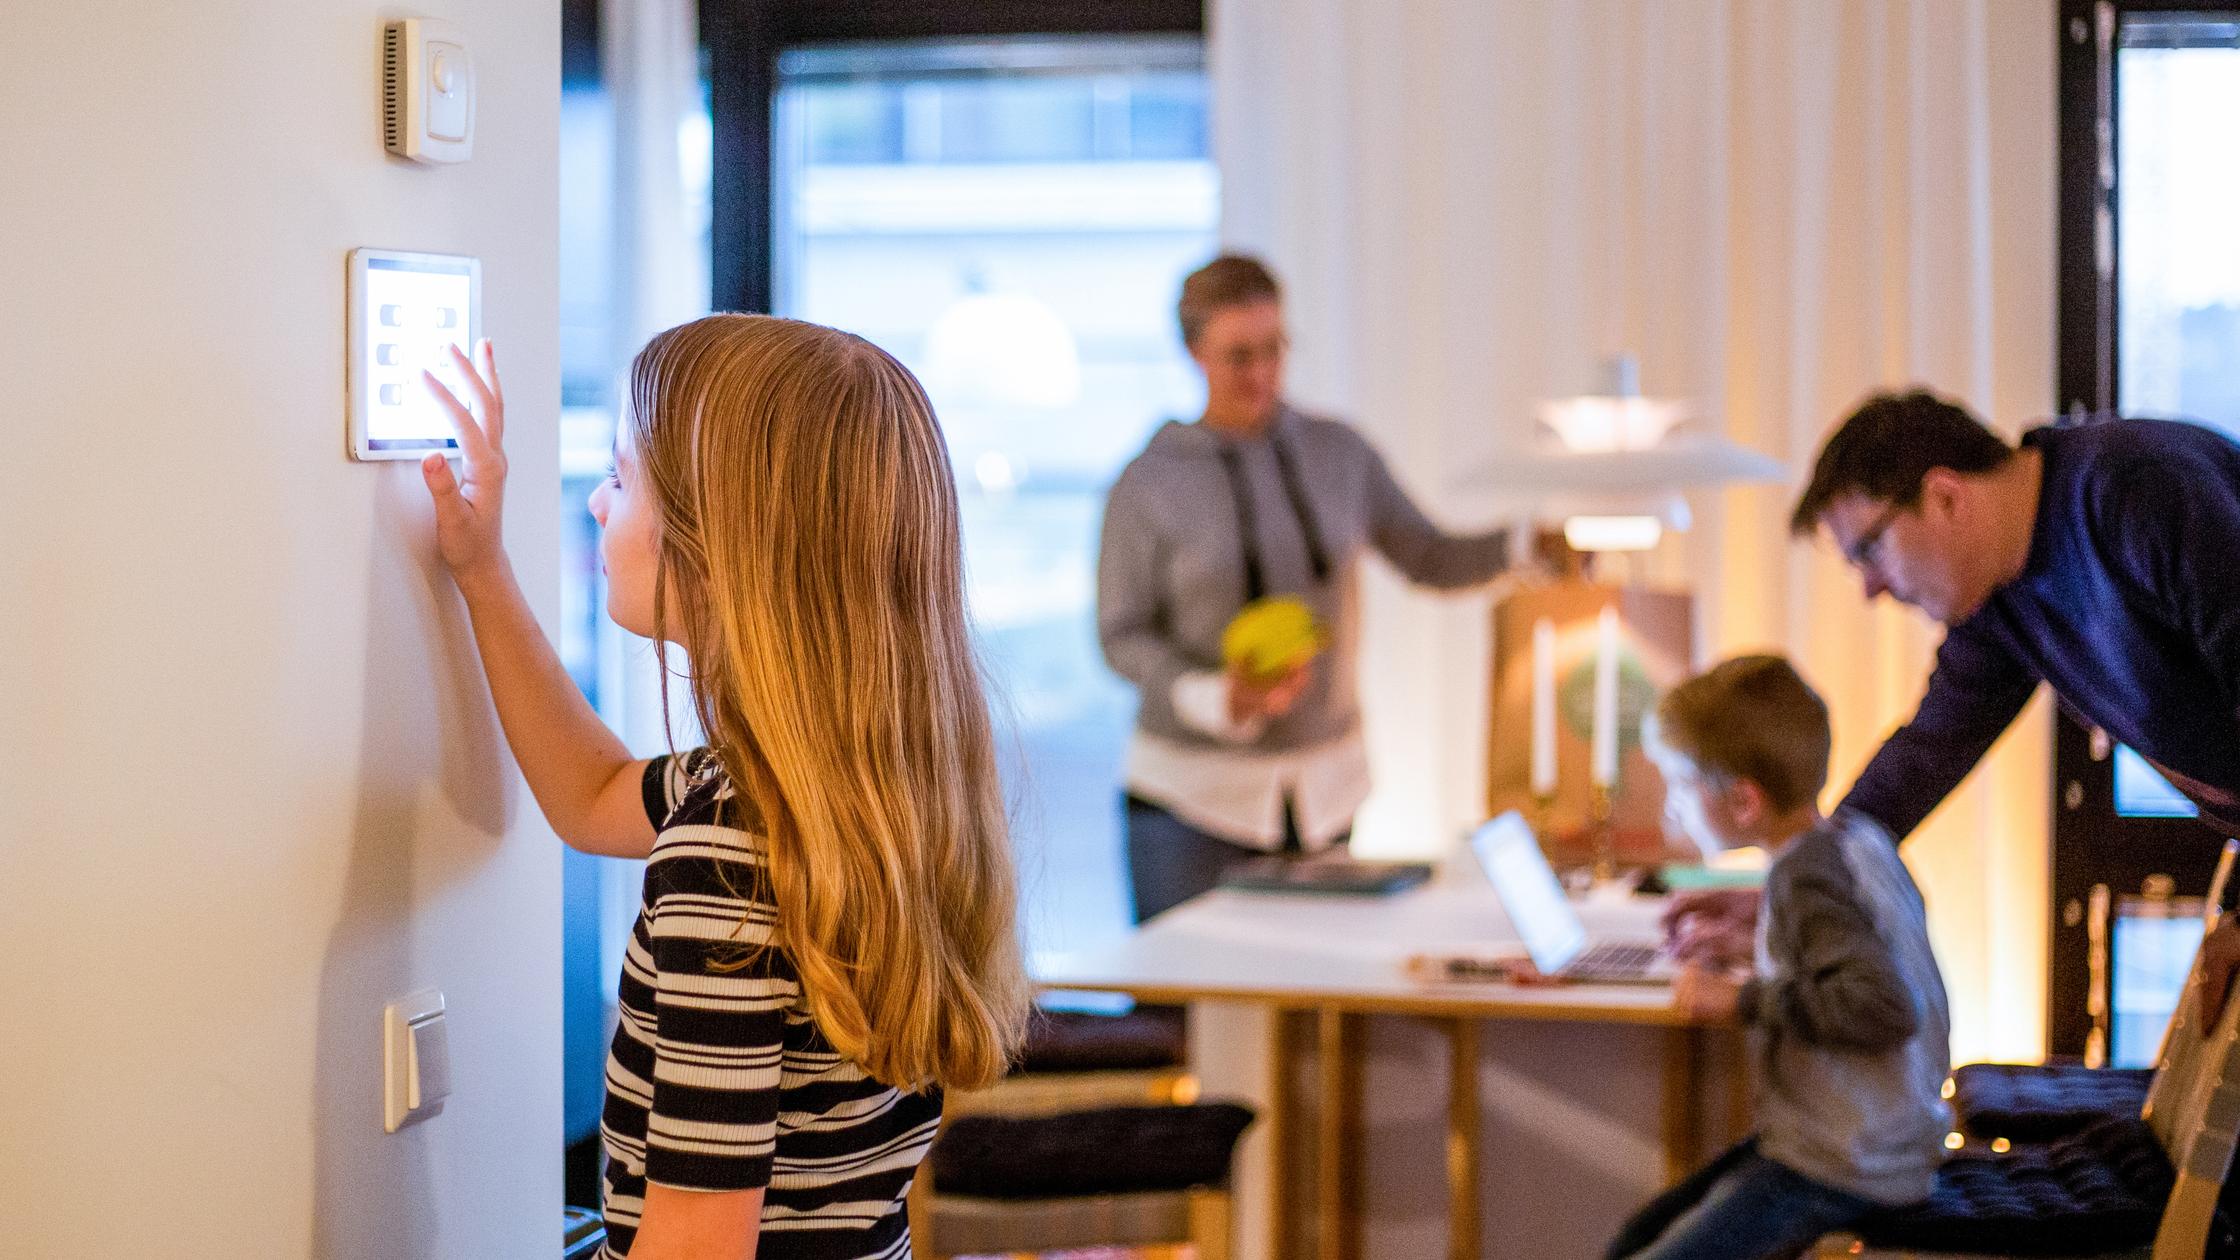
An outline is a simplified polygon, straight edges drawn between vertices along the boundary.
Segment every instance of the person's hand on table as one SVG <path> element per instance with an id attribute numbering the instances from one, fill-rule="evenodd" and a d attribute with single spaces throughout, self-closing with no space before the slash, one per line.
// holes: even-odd
<path id="1" fill-rule="evenodd" d="M 1676 975 L 1673 988 L 1674 1007 L 1691 1019 L 1711 1023 L 1732 1022 L 1738 1014 L 1741 981 L 1728 971 L 1692 963 L 1684 965 Z"/>
<path id="2" fill-rule="evenodd" d="M 1668 950 L 1677 961 L 1716 969 L 1748 965 L 1754 960 L 1756 923 L 1761 901 L 1761 890 L 1754 888 L 1702 889 L 1676 894 L 1660 919 Z"/>
<path id="3" fill-rule="evenodd" d="M 1230 722 L 1240 724 L 1259 718 L 1277 718 L 1287 713 L 1296 705 L 1308 683 L 1314 658 L 1310 658 L 1271 678 L 1260 678 L 1241 667 L 1233 667 L 1228 673 Z"/>
<path id="4" fill-rule="evenodd" d="M 1540 971 L 1528 956 L 1521 956 L 1509 961 L 1506 977 L 1509 983 L 1523 987 L 1556 987 L 1570 983 L 1562 977 L 1548 975 Z"/>
<path id="5" fill-rule="evenodd" d="M 2204 1033 L 2214 1028 L 2223 1010 L 2236 970 L 2240 970 L 2240 916 L 2227 915 L 2204 937 L 2200 951 L 2202 983 L 2199 995 L 2199 1012 Z"/>

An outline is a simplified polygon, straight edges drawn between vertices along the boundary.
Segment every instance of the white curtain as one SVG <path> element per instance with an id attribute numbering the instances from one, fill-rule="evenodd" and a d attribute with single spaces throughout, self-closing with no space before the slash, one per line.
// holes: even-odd
<path id="1" fill-rule="evenodd" d="M 688 169 L 706 164 L 707 154 L 686 154 L 683 144 L 690 120 L 701 113 L 696 0 L 604 0 L 600 12 L 602 75 L 612 103 L 614 120 L 614 330 L 617 364 L 624 364 L 652 334 L 708 312 L 709 276 L 701 225 L 688 193 Z"/>
<path id="2" fill-rule="evenodd" d="M 690 125 L 702 112 L 698 62 L 698 21 L 696 0 L 604 0 L 600 11 L 602 74 L 613 116 L 612 306 L 609 314 L 618 412 L 627 405 L 627 365 L 652 334 L 708 313 L 710 293 L 703 207 L 695 205 L 692 172 L 706 166 L 708 154 L 687 152 L 688 139 L 704 145 L 705 135 Z M 615 655 L 611 689 L 622 698 L 616 715 L 628 743 L 641 754 L 660 750 L 671 742 L 662 725 L 663 688 L 648 645 L 630 638 Z M 667 700 L 672 716 L 690 711 L 689 692 L 672 677 Z M 677 738 L 690 738 L 681 724 Z"/>
<path id="3" fill-rule="evenodd" d="M 2047 0 L 1212 0 L 1209 43 L 1226 244 L 1264 253 L 1288 283 L 1295 397 L 1353 418 L 1426 505 L 1463 524 L 1458 473 L 1526 443 L 1535 401 L 1597 387 L 1597 362 L 1622 349 L 1640 354 L 1644 392 L 1691 399 L 1713 426 L 1804 471 L 1828 429 L 1867 391 L 1919 381 L 1960 397 L 2010 435 L 2053 410 L 2056 6 Z M 1832 800 L 1917 700 L 1939 632 L 1907 609 L 1870 608 L 1839 559 L 1786 535 L 1794 484 L 1696 496 L 1697 527 L 1633 568 L 1634 577 L 1693 588 L 1704 661 L 1754 647 L 1788 651 L 1823 692 L 1836 715 Z M 1905 850 L 1926 892 L 1955 1015 L 1956 1055 L 2034 1058 L 2042 1049 L 2050 727 L 2042 701 Z M 1370 580 L 1364 684 L 1377 792 L 1361 822 L 1362 849 L 1439 851 L 1483 809 L 1488 638 L 1485 602 L 1413 594 L 1380 570 Z"/>

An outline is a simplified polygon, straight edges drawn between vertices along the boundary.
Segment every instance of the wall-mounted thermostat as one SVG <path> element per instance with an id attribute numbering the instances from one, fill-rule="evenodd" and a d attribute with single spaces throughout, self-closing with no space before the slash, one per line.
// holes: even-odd
<path id="1" fill-rule="evenodd" d="M 448 453 L 458 450 L 452 421 L 421 380 L 422 369 L 431 371 L 464 401 L 471 402 L 448 351 L 453 345 L 470 353 L 480 336 L 480 261 L 473 257 L 364 248 L 349 253 L 347 328 L 350 451 L 359 460 L 418 459 L 433 450 Z"/>
<path id="2" fill-rule="evenodd" d="M 475 96 L 474 63 L 461 32 L 446 22 L 414 18 L 384 23 L 382 62 L 382 105 L 385 148 L 394 155 L 426 163 L 459 163 L 471 157 Z"/>

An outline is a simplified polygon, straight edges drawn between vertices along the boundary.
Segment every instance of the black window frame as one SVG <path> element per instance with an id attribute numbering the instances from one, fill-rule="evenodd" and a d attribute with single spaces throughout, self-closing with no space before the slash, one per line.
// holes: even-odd
<path id="1" fill-rule="evenodd" d="M 2114 413 L 2118 400 L 2117 311 L 2120 258 L 2117 253 L 2119 83 L 2115 64 L 2122 24 L 2128 16 L 2240 14 L 2240 0 L 2061 0 L 2058 24 L 2057 398 L 2064 414 Z M 2191 818 L 2124 818 L 2115 813 L 2113 749 L 2065 710 L 2057 718 L 2053 781 L 2046 1037 L 2050 1056 L 2081 1056 L 2090 1037 L 2088 915 L 2092 888 L 2103 883 L 2116 895 L 2137 893 L 2149 875 L 2170 875 L 2180 896 L 2198 896 L 2207 888 L 2223 834 Z"/>
<path id="2" fill-rule="evenodd" d="M 792 47 L 839 42 L 1052 35 L 1205 34 L 1204 0 L 950 0 L 936 5 L 917 0 L 703 0 L 699 27 L 709 89 L 713 148 L 710 309 L 769 313 L 773 299 L 772 114 L 779 54 Z"/>

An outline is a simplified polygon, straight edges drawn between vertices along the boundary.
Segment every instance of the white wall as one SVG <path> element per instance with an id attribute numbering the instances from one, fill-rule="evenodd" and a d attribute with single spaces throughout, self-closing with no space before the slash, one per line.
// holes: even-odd
<path id="1" fill-rule="evenodd" d="M 556 565 L 556 227 L 557 6 L 524 0 L 435 0 L 422 11 L 344 0 L 207 0 L 193 5 L 90 0 L 68 5 L 10 5 L 0 58 L 0 485 L 0 1065 L 0 1254 L 32 1257 L 513 1257 L 556 1250 L 560 1141 L 558 848 L 517 781 L 483 693 L 456 595 L 432 562 L 425 495 L 412 464 L 358 465 L 344 457 L 343 330 L 346 250 L 364 244 L 478 254 L 485 261 L 486 313 L 514 404 L 510 545 L 541 613 L 551 616 Z M 416 12 L 459 21 L 476 41 L 481 81 L 476 160 L 461 169 L 416 169 L 379 149 L 377 23 Z M 384 1001 L 429 984 L 448 994 L 457 1092 L 444 1115 L 392 1137 L 380 1132 L 379 1017 Z"/>

